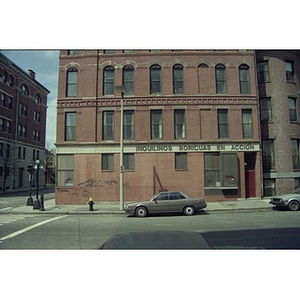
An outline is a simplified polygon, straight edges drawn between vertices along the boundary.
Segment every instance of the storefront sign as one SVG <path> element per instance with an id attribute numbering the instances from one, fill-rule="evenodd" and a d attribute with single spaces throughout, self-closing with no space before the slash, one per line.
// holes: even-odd
<path id="1" fill-rule="evenodd" d="M 258 143 L 234 143 L 232 144 L 176 144 L 170 145 L 172 144 L 160 145 L 142 145 L 136 146 L 136 152 L 220 152 L 224 151 L 227 152 L 250 151 L 259 151 L 260 147 Z"/>

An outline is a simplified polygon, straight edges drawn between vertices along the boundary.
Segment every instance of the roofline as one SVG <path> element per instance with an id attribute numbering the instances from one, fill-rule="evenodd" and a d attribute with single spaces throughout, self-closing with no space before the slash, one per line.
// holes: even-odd
<path id="1" fill-rule="evenodd" d="M 0 51 L 0 58 L 2 58 L 9 64 L 25 75 L 28 79 L 36 84 L 38 84 L 43 90 L 47 92 L 47 94 L 52 93 L 48 89 L 39 82 L 36 80 L 30 77 L 27 72 L 26 72 L 20 67 L 12 61 L 7 57 Z"/>

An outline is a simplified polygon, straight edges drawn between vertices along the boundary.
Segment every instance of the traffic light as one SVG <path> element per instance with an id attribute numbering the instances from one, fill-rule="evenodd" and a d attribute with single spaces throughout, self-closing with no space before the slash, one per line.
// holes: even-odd
<path id="1" fill-rule="evenodd" d="M 33 169 L 34 168 L 30 165 L 28 165 L 27 170 L 29 173 L 32 173 Z"/>

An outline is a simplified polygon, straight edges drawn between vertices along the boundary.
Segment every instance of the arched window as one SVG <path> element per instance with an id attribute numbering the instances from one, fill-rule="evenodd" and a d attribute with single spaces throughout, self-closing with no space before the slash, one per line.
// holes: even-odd
<path id="1" fill-rule="evenodd" d="M 183 94 L 183 67 L 181 64 L 177 64 L 173 66 L 173 94 Z"/>
<path id="2" fill-rule="evenodd" d="M 204 63 L 202 63 L 197 67 L 202 68 L 208 68 L 208 65 Z"/>
<path id="3" fill-rule="evenodd" d="M 27 86 L 24 85 L 24 83 L 21 87 L 21 94 L 25 95 L 23 96 L 28 96 L 29 94 L 29 92 Z"/>
<path id="4" fill-rule="evenodd" d="M 14 83 L 14 79 L 13 75 L 10 74 L 8 78 L 8 83 L 10 87 L 13 87 Z"/>
<path id="5" fill-rule="evenodd" d="M 161 92 L 161 68 L 159 65 L 155 64 L 150 67 L 150 94 L 162 93 Z"/>
<path id="6" fill-rule="evenodd" d="M 78 70 L 75 68 L 69 68 L 67 71 L 67 79 L 66 96 L 69 97 L 77 97 L 78 75 Z"/>
<path id="7" fill-rule="evenodd" d="M 216 86 L 216 93 L 221 94 L 225 94 L 226 92 L 226 69 L 224 65 L 220 64 L 218 64 L 215 68 Z"/>
<path id="8" fill-rule="evenodd" d="M 249 66 L 245 64 L 243 64 L 239 66 L 239 73 L 240 89 L 240 93 L 243 94 L 250 94 L 250 81 L 249 70 Z"/>
<path id="9" fill-rule="evenodd" d="M 114 93 L 114 75 L 115 71 L 114 67 L 110 66 L 108 66 L 104 68 L 104 73 L 103 78 L 104 82 L 103 95 L 113 95 Z"/>
<path id="10" fill-rule="evenodd" d="M 38 94 L 36 94 L 35 97 L 35 101 L 37 104 L 41 104 L 41 96 Z"/>
<path id="11" fill-rule="evenodd" d="M 125 87 L 125 95 L 133 95 L 134 93 L 134 70 L 133 66 L 129 65 L 125 65 L 123 69 L 123 84 Z"/>
<path id="12" fill-rule="evenodd" d="M 2 74 L 2 79 L 3 83 L 5 83 L 6 85 L 7 81 L 8 75 L 6 71 L 3 71 Z"/>

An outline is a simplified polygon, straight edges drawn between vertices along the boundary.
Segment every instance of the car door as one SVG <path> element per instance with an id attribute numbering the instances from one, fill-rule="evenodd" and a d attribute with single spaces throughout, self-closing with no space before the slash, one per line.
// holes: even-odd
<path id="1" fill-rule="evenodd" d="M 150 213 L 154 213 L 167 212 L 169 208 L 169 193 L 167 192 L 163 192 L 159 194 L 154 198 L 150 201 L 149 210 Z"/>
<path id="2" fill-rule="evenodd" d="M 182 211 L 184 206 L 185 206 L 186 200 L 183 194 L 179 192 L 171 192 L 170 194 L 169 207 L 169 211 L 176 212 L 180 212 Z"/>

